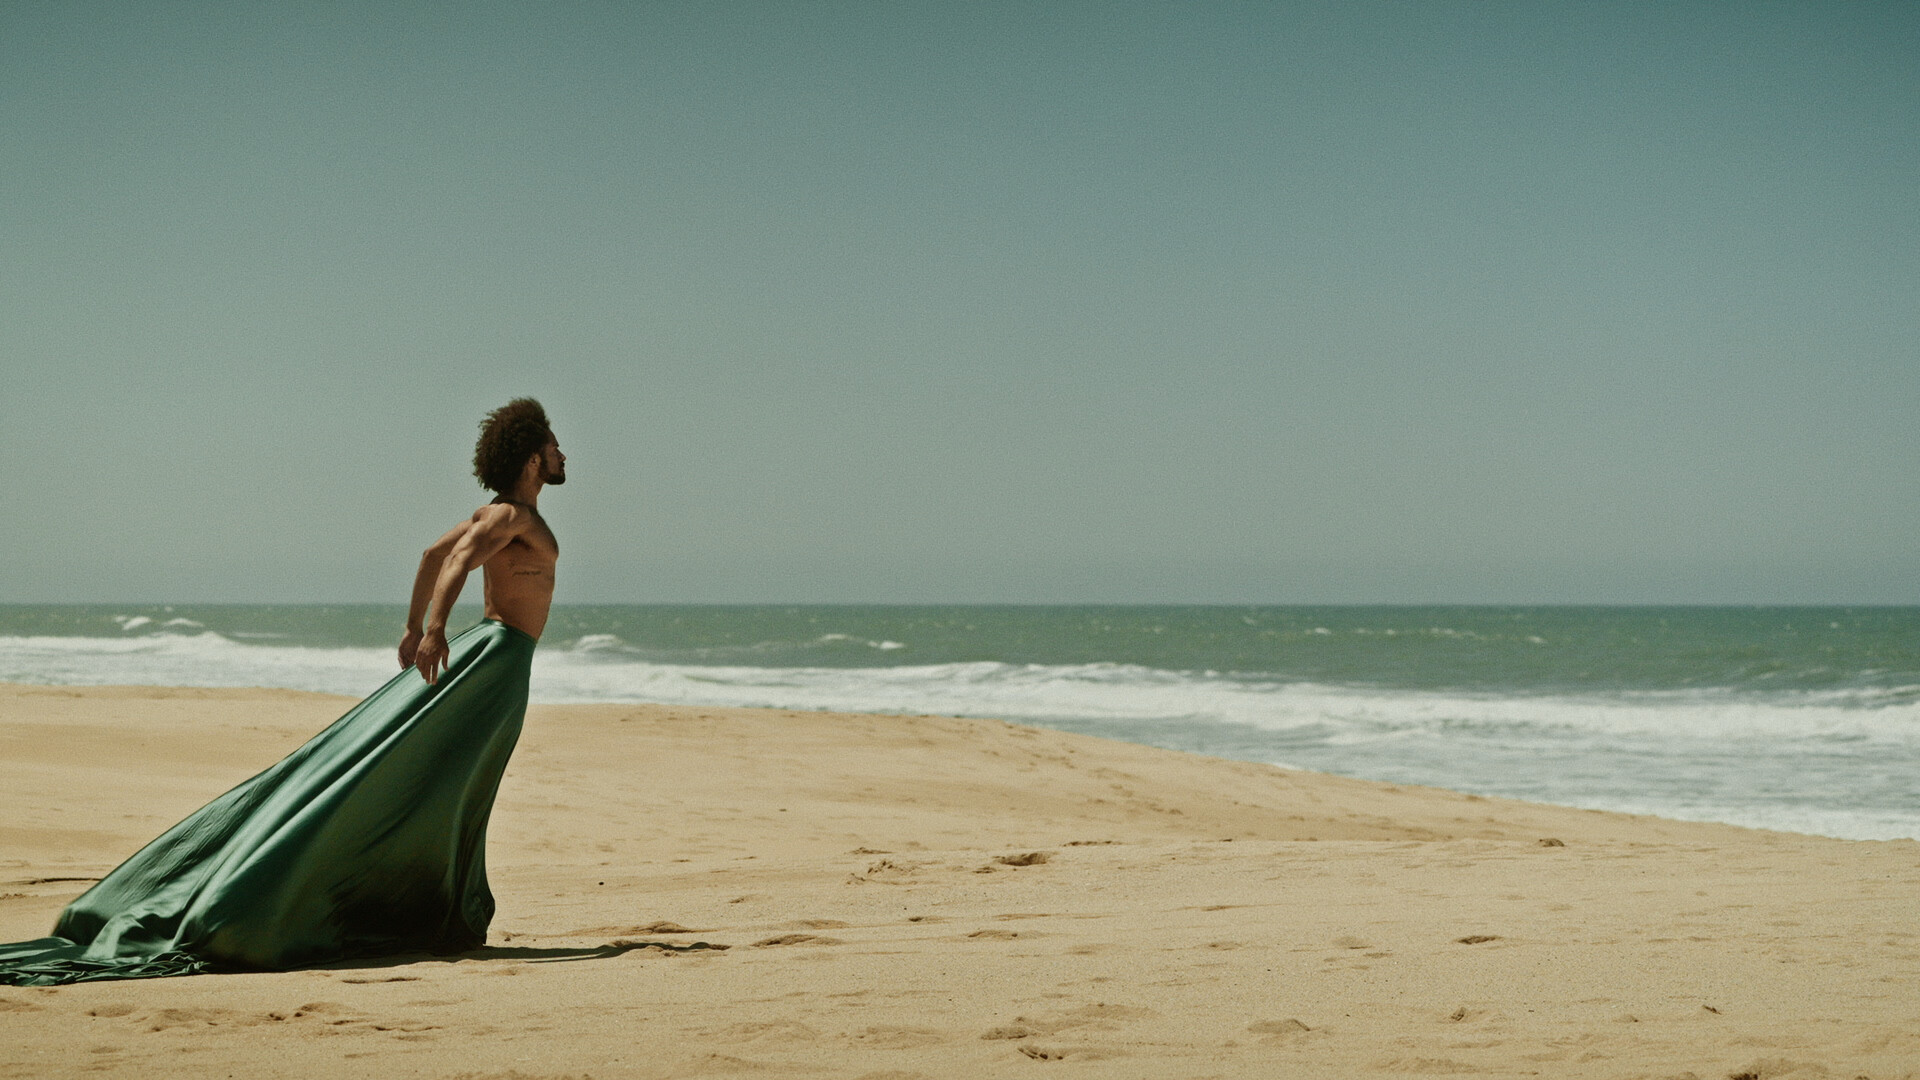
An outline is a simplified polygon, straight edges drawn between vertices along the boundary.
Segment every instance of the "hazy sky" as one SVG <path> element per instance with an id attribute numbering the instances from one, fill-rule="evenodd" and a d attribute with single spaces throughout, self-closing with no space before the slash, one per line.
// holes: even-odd
<path id="1" fill-rule="evenodd" d="M 419 548 L 485 499 L 468 474 L 476 421 L 510 395 L 538 395 L 552 412 L 574 479 L 542 500 L 563 544 L 560 601 L 1920 602 L 1920 4 L 1900 3 L 557 3 L 0 3 L 0 452 L 10 494 L 0 515 L 0 601 L 402 601 Z"/>

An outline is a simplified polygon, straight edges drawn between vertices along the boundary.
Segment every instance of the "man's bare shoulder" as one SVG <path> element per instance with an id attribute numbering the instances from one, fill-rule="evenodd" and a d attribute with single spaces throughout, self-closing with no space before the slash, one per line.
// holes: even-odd
<path id="1" fill-rule="evenodd" d="M 529 508 L 521 504 L 510 502 L 496 502 L 479 506 L 470 518 L 470 522 L 486 531 L 516 533 L 531 527 L 538 518 Z"/>

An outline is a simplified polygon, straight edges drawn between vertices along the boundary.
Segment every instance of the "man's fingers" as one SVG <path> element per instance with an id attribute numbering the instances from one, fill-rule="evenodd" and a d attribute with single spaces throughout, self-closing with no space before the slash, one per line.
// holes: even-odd
<path id="1" fill-rule="evenodd" d="M 400 665 L 403 669 L 414 665 L 422 642 L 422 635 L 409 631 L 398 644 L 397 653 Z"/>
<path id="2" fill-rule="evenodd" d="M 403 650 L 411 655 L 407 657 L 419 671 L 423 679 L 430 685 L 436 684 L 440 675 L 447 667 L 450 656 L 449 648 L 443 636 L 437 633 L 429 633 L 413 641 L 414 649 L 404 650 L 408 642 L 403 642 Z"/>
<path id="3" fill-rule="evenodd" d="M 430 684 L 437 684 L 438 677 L 445 668 L 449 656 L 445 650 L 428 647 L 420 650 L 416 656 L 416 664 L 425 680 Z"/>

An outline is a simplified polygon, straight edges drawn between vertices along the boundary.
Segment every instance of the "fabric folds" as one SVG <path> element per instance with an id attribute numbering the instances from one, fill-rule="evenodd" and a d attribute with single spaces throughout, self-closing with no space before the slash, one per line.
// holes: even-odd
<path id="1" fill-rule="evenodd" d="M 0 984 L 45 985 L 109 978 L 140 978 L 222 970 L 282 970 L 354 957 L 467 951 L 482 944 L 494 910 L 484 859 L 486 827 L 497 788 L 523 724 L 534 638 L 490 619 L 452 640 L 448 668 L 434 686 L 409 667 L 286 758 L 203 807 L 139 851 L 63 910 L 50 938 L 0 946 Z"/>

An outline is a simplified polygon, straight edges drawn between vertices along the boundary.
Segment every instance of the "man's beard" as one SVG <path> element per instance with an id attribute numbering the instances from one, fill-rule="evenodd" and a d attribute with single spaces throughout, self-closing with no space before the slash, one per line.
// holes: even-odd
<path id="1" fill-rule="evenodd" d="M 566 481 L 566 475 L 563 466 L 562 468 L 551 472 L 545 477 L 543 483 L 550 486 L 555 486 L 564 485 Z"/>

